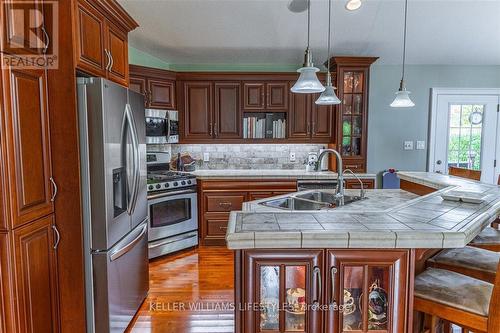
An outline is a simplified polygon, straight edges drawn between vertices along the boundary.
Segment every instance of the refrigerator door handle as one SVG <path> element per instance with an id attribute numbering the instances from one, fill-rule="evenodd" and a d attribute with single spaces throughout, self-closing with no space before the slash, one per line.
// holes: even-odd
<path id="1" fill-rule="evenodd" d="M 147 231 L 147 226 L 148 228 L 147 222 L 142 228 L 142 229 L 138 236 L 124 246 L 112 252 L 110 256 L 110 260 L 113 261 L 119 258 L 129 252 L 139 241 Z"/>
<path id="2" fill-rule="evenodd" d="M 139 171 L 140 163 L 139 148 L 138 137 L 135 122 L 133 118 L 132 112 L 129 104 L 126 104 L 125 111 L 126 118 L 131 132 L 131 137 L 133 149 L 132 151 L 133 159 L 133 172 L 132 185 L 131 196 L 127 206 L 127 211 L 129 215 L 132 215 L 135 209 L 137 199 L 139 183 L 140 179 L 140 169 Z"/>

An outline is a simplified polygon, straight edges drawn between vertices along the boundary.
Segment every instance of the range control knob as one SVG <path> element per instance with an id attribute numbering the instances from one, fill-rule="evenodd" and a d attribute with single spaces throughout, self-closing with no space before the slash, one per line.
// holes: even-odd
<path id="1" fill-rule="evenodd" d="M 161 187 L 160 183 L 159 185 L 158 183 L 156 186 L 157 189 L 160 189 Z"/>
<path id="2" fill-rule="evenodd" d="M 165 183 L 165 188 L 167 188 L 171 185 L 169 183 Z"/>
<path id="3" fill-rule="evenodd" d="M 186 182 L 185 181 L 181 181 L 181 185 L 186 185 Z"/>
<path id="4" fill-rule="evenodd" d="M 191 184 L 192 183 L 191 180 L 187 180 L 187 184 Z"/>
<path id="5" fill-rule="evenodd" d="M 149 185 L 148 188 L 149 190 L 153 190 L 154 189 L 153 185 Z"/>
<path id="6" fill-rule="evenodd" d="M 174 186 L 178 186 L 178 182 L 174 182 L 173 185 Z"/>

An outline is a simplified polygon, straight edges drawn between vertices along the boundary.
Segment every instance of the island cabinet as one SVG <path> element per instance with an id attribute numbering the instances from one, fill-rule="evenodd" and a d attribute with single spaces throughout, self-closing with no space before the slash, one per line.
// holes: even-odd
<path id="1" fill-rule="evenodd" d="M 200 240 L 203 245 L 225 245 L 225 238 L 229 216 L 229 212 L 234 211 L 241 210 L 244 202 L 265 198 L 297 191 L 296 190 L 297 185 L 295 180 L 281 180 L 277 179 L 261 180 L 250 179 L 232 180 L 217 179 L 215 180 L 199 180 L 198 187 L 199 226 Z"/>
<path id="2" fill-rule="evenodd" d="M 242 333 L 259 332 L 306 332 L 310 333 L 371 332 L 401 333 L 408 332 L 407 314 L 411 310 L 409 300 L 410 250 L 338 249 L 251 249 L 236 251 L 236 332 Z"/>
<path id="3" fill-rule="evenodd" d="M 107 78 L 127 87 L 129 78 L 128 53 L 128 33 L 132 30 L 139 26 L 123 9 L 117 2 L 109 0 L 98 1 L 96 0 L 79 0 L 75 2 L 74 16 L 75 46 L 76 47 L 75 54 L 77 68 L 91 75 Z"/>

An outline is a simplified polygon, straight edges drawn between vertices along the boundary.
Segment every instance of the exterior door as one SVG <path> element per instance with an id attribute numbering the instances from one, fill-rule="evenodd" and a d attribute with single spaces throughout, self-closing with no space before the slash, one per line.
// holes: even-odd
<path id="1" fill-rule="evenodd" d="M 216 138 L 241 138 L 241 122 L 242 120 L 240 102 L 240 85 L 237 81 L 236 83 L 215 83 L 215 119 L 214 132 Z"/>
<path id="2" fill-rule="evenodd" d="M 408 250 L 389 250 L 382 254 L 378 253 L 374 254 L 367 250 L 328 250 L 327 255 L 327 269 L 325 270 L 327 291 L 325 303 L 328 307 L 326 323 L 327 327 L 326 332 L 379 332 L 394 333 L 407 332 L 405 315 L 410 310 L 407 298 L 409 269 Z M 338 310 L 343 307 L 343 311 Z"/>
<path id="3" fill-rule="evenodd" d="M 433 93 L 433 110 L 432 108 L 429 171 L 447 174 L 449 166 L 453 166 L 481 171 L 481 180 L 490 183 L 497 183 L 499 171 L 498 167 L 500 143 L 500 129 L 498 107 L 500 102 L 499 95 L 474 94 L 455 94 L 437 93 Z"/>
<path id="4" fill-rule="evenodd" d="M 261 304 L 259 309 L 253 308 L 243 312 L 244 333 L 265 332 L 320 332 L 322 327 L 322 316 L 321 311 L 317 306 L 323 303 L 323 284 L 324 278 L 322 269 L 323 259 L 323 250 L 304 250 L 299 252 L 291 250 L 277 250 L 272 253 L 255 250 L 257 251 L 245 251 L 244 265 L 243 270 L 245 274 L 244 283 L 251 284 L 242 286 L 242 290 L 247 290 L 245 304 Z"/>
<path id="5" fill-rule="evenodd" d="M 186 139 L 211 139 L 213 136 L 213 103 L 212 99 L 213 93 L 213 86 L 211 82 L 195 81 L 197 82 L 184 82 L 184 111 L 185 115 L 184 130 L 184 135 Z"/>
<path id="6" fill-rule="evenodd" d="M 12 203 L 13 227 L 17 226 L 50 213 L 53 211 L 51 180 L 51 165 L 47 99 L 46 72 L 42 70 L 29 70 L 13 68 L 2 70 L 5 96 L 9 96 L 5 103 L 5 118 L 6 135 L 10 142 L 7 157 L 11 190 L 14 194 L 11 199 Z"/>
<path id="7" fill-rule="evenodd" d="M 53 214 L 43 218 L 13 231 L 14 266 L 16 274 L 16 296 L 18 304 L 19 332 L 31 332 L 50 333 L 59 332 L 57 265 L 57 260 L 52 227 L 54 225 Z"/>

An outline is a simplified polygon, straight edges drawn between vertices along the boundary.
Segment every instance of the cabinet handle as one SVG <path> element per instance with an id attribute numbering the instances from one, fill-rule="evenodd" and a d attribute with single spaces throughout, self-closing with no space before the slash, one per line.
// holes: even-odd
<path id="1" fill-rule="evenodd" d="M 230 208 L 232 207 L 232 203 L 230 202 L 219 202 L 219 206 L 223 208 L 225 207 Z"/>
<path id="2" fill-rule="evenodd" d="M 305 134 L 310 134 L 310 126 L 311 128 L 310 123 L 307 123 L 307 131 L 306 129 L 307 133 Z"/>
<path id="3" fill-rule="evenodd" d="M 45 37 L 45 46 L 43 50 L 43 54 L 46 54 L 49 47 L 50 43 L 51 42 L 50 37 L 46 30 L 44 26 L 43 25 L 41 29 Z"/>
<path id="4" fill-rule="evenodd" d="M 321 300 L 322 288 L 321 269 L 320 268 L 316 266 L 313 270 L 313 279 L 315 278 L 317 281 L 317 287 L 318 285 L 317 291 L 315 296 L 315 300 L 313 301 L 313 305 L 315 305 L 319 304 L 320 300 Z"/>
<path id="5" fill-rule="evenodd" d="M 216 139 L 218 136 L 218 126 L 217 122 L 215 122 L 214 128 L 214 132 Z"/>
<path id="6" fill-rule="evenodd" d="M 108 51 L 111 62 L 109 67 L 109 71 L 113 71 L 112 70 L 114 64 L 114 61 L 111 51 Z"/>
<path id="7" fill-rule="evenodd" d="M 107 62 L 105 70 L 108 71 L 109 71 L 109 68 L 111 63 L 111 59 L 109 51 L 106 49 L 103 50 L 105 51 L 107 58 Z"/>
<path id="8" fill-rule="evenodd" d="M 312 133 L 315 133 L 315 122 L 312 122 Z"/>
<path id="9" fill-rule="evenodd" d="M 354 168 L 354 169 L 358 168 L 358 165 L 344 165 L 344 169 L 349 169 Z"/>
<path id="10" fill-rule="evenodd" d="M 210 136 L 213 136 L 213 125 L 211 121 L 210 123 L 210 127 L 209 132 L 210 130 Z"/>
<path id="11" fill-rule="evenodd" d="M 56 237 L 55 242 L 52 249 L 57 250 L 58 246 L 60 242 L 60 234 L 58 230 L 56 225 L 52 225 L 52 228 L 54 232 Z"/>
<path id="12" fill-rule="evenodd" d="M 218 228 L 222 231 L 223 230 L 227 230 L 227 227 L 221 226 Z"/>
<path id="13" fill-rule="evenodd" d="M 337 270 L 337 268 L 335 267 L 331 267 L 330 273 L 331 275 L 331 297 L 330 304 L 332 305 L 336 304 L 335 293 L 335 281 Z"/>
<path id="14" fill-rule="evenodd" d="M 57 185 L 54 180 L 53 177 L 50 177 L 49 179 L 53 187 L 53 191 L 52 196 L 50 200 L 52 202 L 54 202 L 58 192 L 58 188 Z"/>

